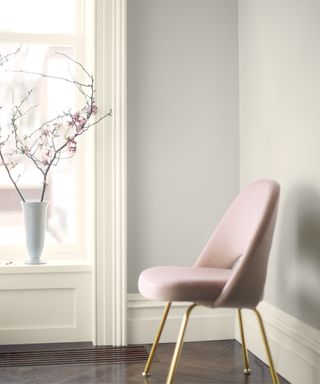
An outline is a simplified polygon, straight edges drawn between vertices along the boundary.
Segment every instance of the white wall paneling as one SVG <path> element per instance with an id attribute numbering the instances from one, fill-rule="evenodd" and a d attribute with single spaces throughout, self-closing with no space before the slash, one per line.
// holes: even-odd
<path id="1" fill-rule="evenodd" d="M 269 341 L 276 368 L 279 373 L 293 384 L 318 384 L 320 381 L 320 332 L 314 328 L 271 305 L 264 301 L 258 307 L 264 320 Z M 256 317 L 252 311 L 243 311 L 246 338 L 249 349 L 262 360 L 267 363 L 266 355 L 260 334 Z M 236 326 L 236 337 L 239 342 L 240 336 L 238 326 Z"/>
<path id="2" fill-rule="evenodd" d="M 92 309 L 91 266 L 85 265 L 77 267 L 40 266 L 36 267 L 0 267 L 0 305 L 1 309 L 0 322 L 0 344 L 13 344 L 34 343 L 92 341 L 92 328 L 91 315 Z"/>
<path id="3" fill-rule="evenodd" d="M 137 294 L 128 294 L 128 343 L 132 344 L 149 343 L 153 342 L 160 321 L 164 310 L 165 302 L 155 302 L 148 300 Z M 230 309 L 213 309 L 202 307 L 195 308 L 190 318 L 185 340 L 187 341 L 208 340 L 221 340 L 234 338 L 234 310 Z M 161 338 L 161 342 L 176 342 L 183 315 L 189 303 L 173 303 Z"/>

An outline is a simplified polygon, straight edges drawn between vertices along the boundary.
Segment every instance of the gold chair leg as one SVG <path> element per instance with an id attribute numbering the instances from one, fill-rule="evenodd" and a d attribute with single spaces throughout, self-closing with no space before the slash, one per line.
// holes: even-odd
<path id="1" fill-rule="evenodd" d="M 243 320 L 241 310 L 239 307 L 238 311 L 238 315 L 239 321 L 240 331 L 242 346 L 242 352 L 243 356 L 244 368 L 243 372 L 245 375 L 249 375 L 251 374 L 251 370 L 249 364 L 249 360 L 248 353 L 246 345 L 245 337 L 244 332 Z"/>
<path id="2" fill-rule="evenodd" d="M 262 318 L 258 310 L 257 309 L 253 309 L 258 319 L 259 324 L 262 337 L 265 347 L 269 363 L 272 380 L 273 384 L 280 384 L 278 376 L 274 366 L 272 357 L 265 329 Z"/>
<path id="3" fill-rule="evenodd" d="M 168 374 L 166 384 L 172 384 L 173 382 L 177 366 L 181 354 L 183 343 L 183 341 L 186 329 L 191 312 L 197 305 L 198 304 L 192 304 L 192 305 L 188 307 L 184 315 L 183 320 L 181 325 L 177 342 L 175 348 Z"/>
<path id="4" fill-rule="evenodd" d="M 142 371 L 142 376 L 146 377 L 150 376 L 150 369 L 154 356 L 157 347 L 167 318 L 169 312 L 171 307 L 171 302 L 168 302 L 166 305 L 160 324 L 158 330 L 156 334 L 155 339 L 150 352 L 149 355 L 146 365 L 143 372 Z"/>

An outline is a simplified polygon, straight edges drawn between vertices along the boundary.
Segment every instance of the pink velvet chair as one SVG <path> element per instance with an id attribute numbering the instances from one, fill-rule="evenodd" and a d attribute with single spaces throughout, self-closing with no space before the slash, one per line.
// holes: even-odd
<path id="1" fill-rule="evenodd" d="M 173 301 L 187 301 L 192 303 L 188 308 L 184 316 L 167 378 L 167 384 L 173 382 L 177 365 L 182 348 L 184 335 L 190 314 L 194 307 L 201 305 L 214 308 L 223 307 L 236 308 L 238 312 L 244 364 L 244 373 L 250 375 L 248 355 L 244 335 L 241 310 L 245 308 L 253 310 L 257 316 L 269 363 L 273 383 L 278 384 L 279 382 L 273 363 L 262 319 L 256 307 L 263 297 L 263 293 L 266 276 L 268 259 L 276 220 L 280 188 L 274 180 L 261 180 L 253 183 L 243 190 L 233 202 L 214 231 L 206 246 L 192 267 L 184 267 L 164 266 L 151 268 L 142 272 L 139 278 L 139 289 L 142 295 L 150 299 L 168 301 L 144 371 L 142 376 L 149 376 L 152 360 Z"/>

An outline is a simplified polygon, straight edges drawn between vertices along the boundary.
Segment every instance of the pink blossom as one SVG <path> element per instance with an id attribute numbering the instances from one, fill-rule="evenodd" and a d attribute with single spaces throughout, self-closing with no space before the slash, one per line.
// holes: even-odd
<path id="1" fill-rule="evenodd" d="M 75 126 L 76 128 L 76 132 L 79 134 L 83 132 L 84 131 L 83 129 L 86 123 L 87 123 L 87 119 L 81 116 L 82 115 L 78 112 L 77 112 L 72 115 L 72 120 L 68 122 L 68 126 L 70 127 Z"/>
<path id="2" fill-rule="evenodd" d="M 76 152 L 77 146 L 77 144 L 75 140 L 73 139 L 75 138 L 69 138 L 67 145 L 67 147 L 69 151 L 70 152 L 74 152 L 72 153 Z"/>
<path id="3" fill-rule="evenodd" d="M 49 135 L 50 131 L 48 126 L 44 127 L 43 127 L 41 131 L 41 134 L 46 137 L 47 136 Z"/>
<path id="4" fill-rule="evenodd" d="M 91 112 L 94 116 L 95 114 L 96 116 L 98 109 L 96 105 L 92 105 Z"/>
<path id="5" fill-rule="evenodd" d="M 88 118 L 92 115 L 96 115 L 98 110 L 97 106 L 95 104 L 91 104 L 91 105 L 86 107 L 84 110 L 87 114 L 87 118 Z"/>
<path id="6" fill-rule="evenodd" d="M 45 156 L 43 156 L 42 159 L 41 163 L 44 165 L 49 165 L 49 158 Z"/>
<path id="7" fill-rule="evenodd" d="M 83 129 L 87 121 L 85 118 L 79 118 L 76 122 L 76 132 L 78 133 L 82 133 L 83 131 Z"/>
<path id="8" fill-rule="evenodd" d="M 42 159 L 42 161 L 41 161 L 43 165 L 49 165 L 50 161 L 50 150 L 47 150 L 43 156 Z"/>

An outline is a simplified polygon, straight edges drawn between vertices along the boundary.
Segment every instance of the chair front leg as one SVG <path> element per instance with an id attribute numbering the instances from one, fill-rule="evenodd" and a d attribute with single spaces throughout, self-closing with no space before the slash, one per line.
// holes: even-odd
<path id="1" fill-rule="evenodd" d="M 150 376 L 150 368 L 153 361 L 154 355 L 160 339 L 167 317 L 171 307 L 171 302 L 168 302 L 166 305 L 160 324 L 158 330 L 156 334 L 155 339 L 150 352 L 149 355 L 146 365 L 143 372 L 142 371 L 142 376 L 146 377 Z"/>
<path id="2" fill-rule="evenodd" d="M 192 305 L 188 307 L 184 315 L 183 320 L 181 325 L 177 342 L 175 348 L 171 363 L 168 374 L 166 384 L 172 384 L 173 382 L 177 366 L 181 354 L 183 343 L 183 341 L 186 329 L 191 312 L 197 305 L 198 304 L 192 304 Z"/>
<path id="3" fill-rule="evenodd" d="M 259 324 L 262 337 L 265 347 L 267 356 L 269 363 L 273 384 L 280 384 L 278 376 L 274 366 L 272 357 L 265 329 L 262 318 L 258 310 L 256 308 L 252 310 L 255 312 L 255 313 L 257 317 Z"/>
<path id="4" fill-rule="evenodd" d="M 238 315 L 240 332 L 242 345 L 242 351 L 244 364 L 244 368 L 243 372 L 245 375 L 249 375 L 251 374 L 251 370 L 249 365 L 249 361 L 248 352 L 246 345 L 244 330 L 243 321 L 242 317 L 241 308 L 239 308 L 238 311 Z"/>

